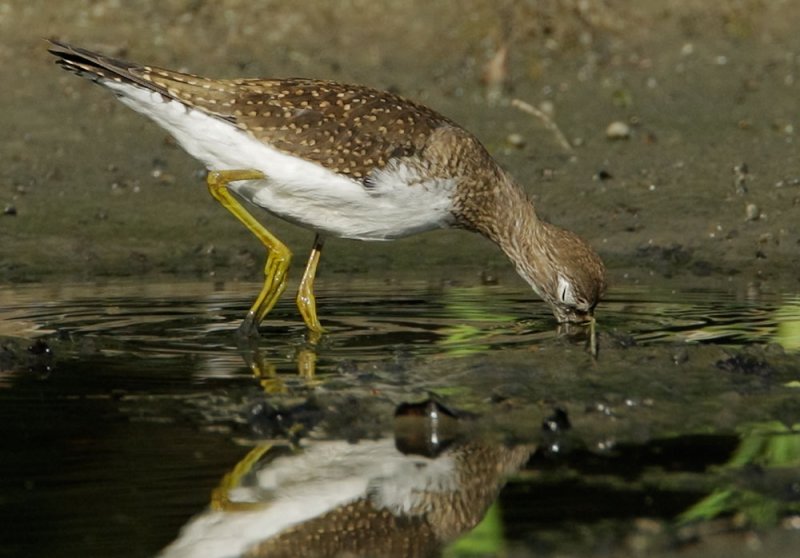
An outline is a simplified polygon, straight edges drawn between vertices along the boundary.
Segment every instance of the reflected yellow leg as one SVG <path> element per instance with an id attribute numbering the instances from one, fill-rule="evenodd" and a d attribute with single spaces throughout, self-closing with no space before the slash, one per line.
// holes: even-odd
<path id="1" fill-rule="evenodd" d="M 259 383 L 265 393 L 270 395 L 275 394 L 287 393 L 287 387 L 279 375 L 274 364 L 267 361 L 258 350 L 250 360 L 245 359 L 249 366 L 253 375 Z"/>
<path id="2" fill-rule="evenodd" d="M 318 319 L 316 311 L 316 301 L 313 289 L 316 272 L 324 241 L 318 233 L 315 238 L 311 253 L 299 287 L 296 300 L 297 306 L 307 326 L 311 332 L 317 333 L 321 333 L 323 330 Z"/>
<path id="3" fill-rule="evenodd" d="M 243 502 L 232 502 L 229 496 L 234 489 L 240 486 L 243 479 L 252 469 L 262 456 L 268 452 L 273 446 L 270 444 L 263 444 L 255 447 L 241 460 L 237 463 L 233 470 L 226 474 L 221 481 L 219 486 L 212 491 L 210 506 L 212 510 L 219 511 L 240 511 L 254 508 L 264 504 L 259 504 Z"/>
<path id="4" fill-rule="evenodd" d="M 306 381 L 306 385 L 311 385 L 311 383 L 315 378 L 315 372 L 317 355 L 314 349 L 305 348 L 300 350 L 297 356 L 297 367 L 298 375 Z"/>
<path id="5" fill-rule="evenodd" d="M 241 334 L 249 336 L 256 335 L 259 324 L 274 306 L 286 287 L 287 271 L 290 264 L 292 254 L 286 246 L 253 217 L 231 193 L 228 188 L 228 184 L 235 181 L 265 179 L 264 173 L 253 170 L 210 171 L 206 180 L 211 195 L 227 209 L 255 235 L 267 249 L 268 253 L 264 271 L 265 279 L 262 289 L 239 328 Z"/>

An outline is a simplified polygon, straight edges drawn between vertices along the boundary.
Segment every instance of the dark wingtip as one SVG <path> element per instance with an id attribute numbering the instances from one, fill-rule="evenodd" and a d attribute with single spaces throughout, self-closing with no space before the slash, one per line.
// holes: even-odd
<path id="1" fill-rule="evenodd" d="M 49 44 L 48 51 L 56 57 L 55 63 L 67 70 L 96 81 L 104 79 L 131 82 L 149 89 L 158 90 L 153 84 L 141 79 L 135 72 L 137 65 L 127 61 L 114 58 L 55 39 L 46 39 Z"/>
<path id="2" fill-rule="evenodd" d="M 84 64 L 87 62 L 91 62 L 96 58 L 96 54 L 70 45 L 62 41 L 52 38 L 44 39 L 49 43 L 48 52 L 56 57 L 55 63 L 67 69 L 74 71 L 79 71 L 78 64 Z"/>
<path id="3" fill-rule="evenodd" d="M 165 88 L 142 76 L 145 69 L 134 63 L 75 46 L 54 38 L 48 38 L 44 40 L 49 43 L 48 51 L 56 57 L 55 63 L 65 69 L 78 75 L 104 85 L 109 81 L 132 84 L 174 99 Z"/>
<path id="4" fill-rule="evenodd" d="M 63 58 L 79 55 L 83 49 L 80 49 L 69 44 L 54 38 L 47 38 L 43 39 L 48 43 L 48 52 L 58 57 Z M 87 50 L 85 54 L 89 54 Z"/>
<path id="5" fill-rule="evenodd" d="M 85 49 L 73 46 L 60 40 L 48 38 L 49 39 L 44 39 L 49 43 L 48 52 L 62 59 L 69 60 L 90 60 L 100 58 L 99 54 Z"/>
<path id="6" fill-rule="evenodd" d="M 53 37 L 44 37 L 43 40 L 47 42 L 50 46 L 48 48 L 50 51 L 58 49 L 68 49 L 71 47 L 66 43 Z"/>

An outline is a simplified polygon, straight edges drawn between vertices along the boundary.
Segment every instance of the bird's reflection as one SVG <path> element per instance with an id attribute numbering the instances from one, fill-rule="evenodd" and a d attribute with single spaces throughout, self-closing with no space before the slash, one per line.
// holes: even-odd
<path id="1" fill-rule="evenodd" d="M 431 399 L 419 404 L 403 404 L 396 408 L 392 435 L 353 443 L 344 440 L 307 438 L 297 444 L 263 445 L 255 448 L 227 474 L 213 494 L 210 508 L 187 523 L 177 539 L 162 552 L 163 557 L 359 556 L 408 557 L 436 555 L 444 545 L 476 525 L 496 497 L 507 476 L 520 468 L 534 449 L 531 444 L 508 446 L 498 441 L 472 435 L 476 419 L 453 412 Z"/>
<path id="2" fill-rule="evenodd" d="M 289 390 L 284 380 L 278 372 L 274 361 L 275 357 L 270 358 L 267 351 L 257 338 L 240 338 L 238 345 L 239 352 L 248 368 L 267 394 L 285 393 Z M 315 332 L 308 332 L 302 341 L 292 344 L 297 375 L 306 387 L 314 387 L 320 384 L 316 376 L 317 361 L 322 335 Z M 594 319 L 584 324 L 561 324 L 556 330 L 556 335 L 575 343 L 585 343 L 586 350 L 597 361 L 598 355 L 597 329 Z M 459 330 L 458 335 L 459 343 L 456 349 L 450 336 L 443 343 L 457 354 L 464 355 L 476 350 L 485 351 L 486 347 L 479 342 L 466 336 L 463 330 Z M 486 333 L 478 330 L 481 337 Z M 455 335 L 448 327 L 444 329 Z M 467 351 L 466 346 L 470 347 Z"/>

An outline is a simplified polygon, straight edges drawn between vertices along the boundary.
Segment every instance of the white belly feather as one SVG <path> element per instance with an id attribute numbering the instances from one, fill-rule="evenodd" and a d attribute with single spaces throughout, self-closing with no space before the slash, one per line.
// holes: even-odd
<path id="1" fill-rule="evenodd" d="M 451 179 L 439 180 L 421 177 L 414 169 L 396 160 L 371 176 L 370 186 L 331 171 L 320 165 L 279 151 L 225 122 L 138 86 L 106 80 L 102 83 L 116 92 L 123 103 L 152 119 L 169 132 L 188 153 L 202 162 L 211 170 L 253 169 L 264 173 L 266 180 L 233 183 L 232 189 L 250 202 L 284 219 L 320 232 L 346 238 L 366 240 L 387 240 L 433 229 L 447 227 L 453 223 L 451 195 L 456 183 Z"/>

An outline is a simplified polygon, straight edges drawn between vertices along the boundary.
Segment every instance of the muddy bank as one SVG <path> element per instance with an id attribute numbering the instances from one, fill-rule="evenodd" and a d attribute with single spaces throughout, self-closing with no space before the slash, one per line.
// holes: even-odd
<path id="1" fill-rule="evenodd" d="M 686 0 L 643 6 L 634 2 L 495 3 L 474 1 L 464 4 L 413 2 L 398 4 L 359 2 L 314 4 L 272 3 L 268 11 L 256 3 L 229 1 L 212 3 L 172 2 L 6 2 L 0 5 L 0 28 L 5 39 L 0 51 L 4 134 L 0 141 L 4 164 L 0 172 L 0 278 L 7 282 L 68 280 L 126 276 L 257 278 L 262 264 L 261 248 L 206 193 L 200 166 L 181 151 L 157 127 L 121 105 L 105 91 L 54 68 L 40 37 L 55 37 L 140 61 L 223 77 L 303 75 L 359 82 L 394 90 L 432 106 L 470 129 L 529 189 L 544 216 L 589 238 L 610 265 L 614 284 L 645 283 L 659 277 L 720 284 L 732 278 L 739 284 L 758 282 L 791 291 L 798 287 L 800 172 L 795 142 L 800 41 L 791 24 L 800 17 L 800 6 L 792 2 L 721 2 L 713 5 Z M 476 282 L 483 272 L 505 275 L 510 267 L 490 244 L 458 232 L 437 232 L 387 245 L 331 241 L 324 256 L 322 273 L 367 274 L 453 267 L 441 276 Z M 514 97 L 546 110 L 574 149 L 569 153 L 540 121 L 509 105 Z M 277 222 L 273 230 L 301 255 L 311 243 L 311 233 Z M 628 130 L 615 140 L 606 136 L 611 122 L 623 123 Z"/>

